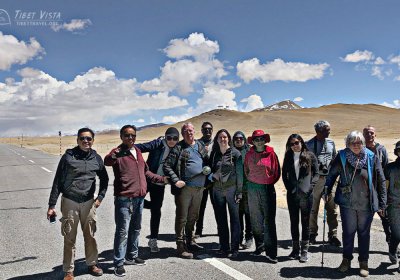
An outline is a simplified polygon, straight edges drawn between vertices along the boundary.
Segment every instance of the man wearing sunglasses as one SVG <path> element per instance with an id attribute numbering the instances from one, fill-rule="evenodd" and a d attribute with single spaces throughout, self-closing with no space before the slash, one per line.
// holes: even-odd
<path id="1" fill-rule="evenodd" d="M 165 137 L 159 137 L 159 138 L 146 143 L 136 144 L 134 145 L 143 153 L 149 153 L 147 160 L 147 163 L 151 172 L 159 175 L 164 176 L 163 168 L 163 164 L 171 149 L 179 142 L 179 131 L 174 127 L 169 127 L 165 132 Z M 151 214 L 150 221 L 150 238 L 148 244 L 152 253 L 160 252 L 157 242 L 161 215 L 161 210 L 163 203 L 165 188 L 164 183 L 153 183 L 149 182 L 146 190 L 150 193 L 150 199 L 149 206 Z"/>
<path id="2" fill-rule="evenodd" d="M 198 238 L 202 236 L 203 232 L 204 215 L 207 204 L 209 193 L 210 195 L 210 199 L 213 206 L 214 204 L 212 193 L 212 183 L 208 180 L 206 180 L 205 187 L 200 207 L 198 221 L 197 219 L 196 225 L 195 238 Z M 209 157 L 210 156 L 213 144 L 212 137 L 213 129 L 213 125 L 207 121 L 202 124 L 201 128 L 202 136 L 198 141 L 204 145 L 206 149 Z M 207 161 L 204 165 L 210 165 Z"/>
<path id="3" fill-rule="evenodd" d="M 114 271 L 115 275 L 120 277 L 125 276 L 124 264 L 129 265 L 144 265 L 145 261 L 138 257 L 139 245 L 139 236 L 141 227 L 142 213 L 145 196 L 147 192 L 147 179 L 153 183 L 157 183 L 161 184 L 168 181 L 165 177 L 152 173 L 144 160 L 140 150 L 134 144 L 136 140 L 137 128 L 133 125 L 124 125 L 120 131 L 120 137 L 123 143 L 116 147 L 106 156 L 104 161 L 106 166 L 112 166 L 114 174 L 114 191 L 115 219 L 116 229 L 114 239 Z"/>
<path id="4" fill-rule="evenodd" d="M 98 265 L 98 252 L 97 245 L 94 235 L 96 231 L 96 210 L 100 205 L 106 193 L 109 179 L 102 159 L 95 151 L 91 149 L 94 141 L 94 132 L 88 128 L 82 128 L 78 130 L 77 143 L 78 145 L 72 149 L 67 149 L 65 153 L 60 160 L 55 176 L 49 200 L 49 207 L 47 213 L 48 219 L 55 219 L 56 215 L 55 205 L 60 194 L 62 192 L 61 205 L 62 218 L 60 219 L 61 223 L 61 231 L 64 238 L 63 269 L 64 273 L 64 280 L 70 280 L 74 279 L 74 268 L 75 246 L 78 225 L 80 221 L 84 238 L 86 263 L 88 267 L 88 272 L 94 276 L 100 276 L 104 273 Z M 96 175 L 100 180 L 99 191 L 95 200 L 94 195 L 96 188 Z"/>

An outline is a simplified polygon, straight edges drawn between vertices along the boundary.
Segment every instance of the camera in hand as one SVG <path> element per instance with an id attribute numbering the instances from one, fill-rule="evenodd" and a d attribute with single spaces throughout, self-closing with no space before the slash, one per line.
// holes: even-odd
<path id="1" fill-rule="evenodd" d="M 328 167 L 321 163 L 320 162 L 319 169 L 319 173 L 323 175 L 328 175 L 329 172 Z"/>

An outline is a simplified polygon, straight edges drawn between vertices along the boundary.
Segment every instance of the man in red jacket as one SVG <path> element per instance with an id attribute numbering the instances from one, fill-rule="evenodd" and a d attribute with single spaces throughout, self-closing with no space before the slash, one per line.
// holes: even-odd
<path id="1" fill-rule="evenodd" d="M 116 230 L 114 240 L 114 272 L 116 276 L 125 276 L 124 264 L 142 265 L 146 262 L 138 257 L 138 244 L 141 225 L 143 205 L 147 189 L 146 177 L 151 181 L 155 183 L 160 183 L 167 182 L 166 177 L 157 175 L 149 171 L 140 151 L 134 144 L 136 139 L 136 127 L 133 125 L 124 125 L 120 131 L 120 136 L 122 143 L 105 157 L 105 165 L 113 167 L 114 176 L 115 218 Z"/>

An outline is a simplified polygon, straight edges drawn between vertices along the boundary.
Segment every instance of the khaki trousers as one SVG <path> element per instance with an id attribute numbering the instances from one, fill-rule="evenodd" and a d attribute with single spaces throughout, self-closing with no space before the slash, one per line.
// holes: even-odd
<path id="1" fill-rule="evenodd" d="M 86 263 L 89 266 L 97 264 L 98 256 L 97 244 L 94 235 L 96 231 L 96 209 L 94 205 L 94 200 L 92 199 L 83 203 L 78 203 L 64 197 L 61 197 L 61 210 L 62 214 L 61 223 L 61 233 L 64 237 L 63 272 L 74 272 L 74 265 L 76 246 L 75 246 L 78 224 L 80 221 L 84 239 Z"/>
<path id="2" fill-rule="evenodd" d="M 319 180 L 316 184 L 313 190 L 313 203 L 311 212 L 310 216 L 310 220 L 309 224 L 310 234 L 318 235 L 318 217 L 320 202 L 323 195 L 326 176 L 320 176 Z M 327 223 L 329 228 L 328 237 L 337 236 L 337 232 L 338 222 L 337 218 L 338 214 L 337 206 L 334 202 L 334 193 L 332 190 L 332 197 L 326 204 Z"/>

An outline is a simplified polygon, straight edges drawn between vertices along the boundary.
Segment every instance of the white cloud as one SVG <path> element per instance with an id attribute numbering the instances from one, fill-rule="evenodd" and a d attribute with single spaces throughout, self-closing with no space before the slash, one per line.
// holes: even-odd
<path id="1" fill-rule="evenodd" d="M 246 98 L 244 98 L 239 102 L 246 103 L 247 103 L 243 111 L 247 112 L 252 111 L 256 109 L 263 108 L 264 106 L 264 105 L 260 96 L 255 94 L 253 94 Z"/>
<path id="2" fill-rule="evenodd" d="M 384 101 L 381 105 L 392 108 L 400 109 L 400 101 L 399 99 L 397 100 L 393 100 L 393 102 L 391 103 L 385 102 Z"/>
<path id="3" fill-rule="evenodd" d="M 145 81 L 141 84 L 141 89 L 145 91 L 166 91 L 170 92 L 175 91 L 180 94 L 187 95 L 196 91 L 196 88 L 203 88 L 208 82 L 216 83 L 227 74 L 223 63 L 214 58 L 214 54 L 219 53 L 219 47 L 217 42 L 206 39 L 202 33 L 191 33 L 187 39 L 174 39 L 170 41 L 168 46 L 164 50 L 167 56 L 176 61 L 168 60 L 161 69 L 160 77 L 155 78 L 151 80 Z"/>
<path id="4" fill-rule="evenodd" d="M 88 125 L 96 130 L 108 128 L 115 123 L 116 119 L 125 116 L 140 117 L 145 110 L 159 110 L 175 108 L 188 105 L 187 100 L 171 95 L 167 92 L 160 92 L 153 94 L 140 94 L 138 90 L 141 85 L 134 79 L 118 79 L 112 71 L 100 67 L 96 67 L 81 75 L 76 76 L 71 82 L 60 81 L 39 70 L 28 68 L 20 70 L 21 81 L 17 82 L 9 79 L 7 83 L 0 83 L 0 105 L 2 109 L 0 113 L 0 124 L 2 128 L 1 135 L 13 135 L 20 134 L 21 129 L 27 134 L 35 135 L 54 132 L 60 130 L 74 133 L 77 127 Z"/>
<path id="5" fill-rule="evenodd" d="M 394 81 L 400 81 L 400 74 L 398 77 L 397 75 L 394 79 Z"/>
<path id="6" fill-rule="evenodd" d="M 382 68 L 377 66 L 373 66 L 371 70 L 371 75 L 378 78 L 379 80 L 383 80 L 384 78 L 384 76 L 382 72 Z"/>
<path id="7" fill-rule="evenodd" d="M 304 100 L 302 97 L 297 97 L 292 100 L 295 102 L 300 102 Z"/>
<path id="8" fill-rule="evenodd" d="M 0 70 L 8 70 L 14 64 L 24 64 L 35 57 L 46 53 L 38 41 L 34 38 L 30 38 L 29 42 L 20 41 L 12 35 L 4 35 L 0 30 Z"/>
<path id="9" fill-rule="evenodd" d="M 385 60 L 380 57 L 377 57 L 374 62 L 375 65 L 381 65 L 386 64 Z"/>
<path id="10" fill-rule="evenodd" d="M 256 79 L 265 83 L 273 81 L 298 82 L 304 82 L 315 79 L 320 79 L 324 76 L 324 72 L 330 65 L 326 63 L 318 64 L 309 64 L 298 62 L 286 62 L 281 59 L 275 59 L 274 61 L 264 64 L 260 64 L 260 61 L 256 58 L 237 63 L 237 75 L 247 83 Z"/>
<path id="11" fill-rule="evenodd" d="M 400 55 L 398 56 L 394 56 L 390 57 L 389 62 L 393 64 L 397 64 L 400 68 Z"/>
<path id="12" fill-rule="evenodd" d="M 72 19 L 69 23 L 65 23 L 57 25 L 52 25 L 51 27 L 54 31 L 59 32 L 57 31 L 64 30 L 72 32 L 79 31 L 80 31 L 86 28 L 91 25 L 92 25 L 92 23 L 90 19 Z"/>
<path id="13" fill-rule="evenodd" d="M 143 123 L 146 121 L 142 118 L 138 119 L 133 121 L 136 123 Z"/>
<path id="14" fill-rule="evenodd" d="M 346 62 L 350 62 L 355 63 L 369 61 L 374 59 L 374 56 L 372 52 L 366 50 L 362 51 L 358 50 L 353 53 L 349 54 L 346 55 L 345 58 L 342 58 L 342 61 Z"/>

